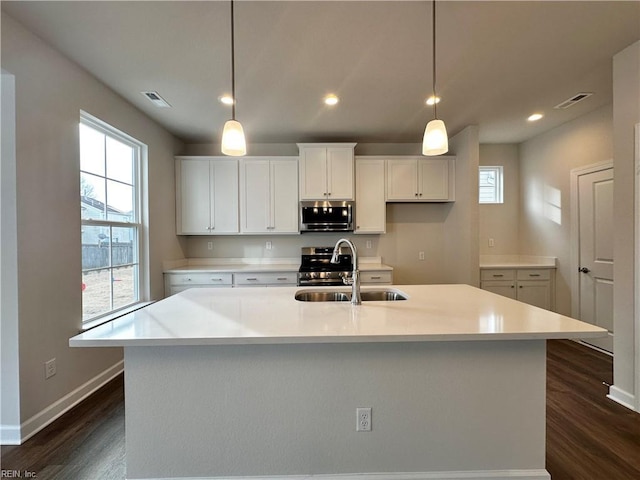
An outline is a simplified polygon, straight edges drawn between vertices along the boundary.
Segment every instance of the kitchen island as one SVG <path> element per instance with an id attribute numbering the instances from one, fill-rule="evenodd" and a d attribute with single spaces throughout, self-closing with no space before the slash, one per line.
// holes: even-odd
<path id="1" fill-rule="evenodd" d="M 463 285 L 389 286 L 407 295 L 408 300 L 363 302 L 359 307 L 346 302 L 299 302 L 293 296 L 303 288 L 191 289 L 70 339 L 72 347 L 124 346 L 125 356 L 127 479 L 260 477 L 301 479 L 320 474 L 325 479 L 385 479 L 394 480 L 455 478 L 550 479 L 545 467 L 545 395 L 546 339 L 604 336 L 604 329 L 468 286 Z M 356 408 L 371 407 L 371 431 L 356 431 Z"/>

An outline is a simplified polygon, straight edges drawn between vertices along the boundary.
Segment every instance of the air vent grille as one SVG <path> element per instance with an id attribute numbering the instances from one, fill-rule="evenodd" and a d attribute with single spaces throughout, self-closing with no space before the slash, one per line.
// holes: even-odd
<path id="1" fill-rule="evenodd" d="M 141 92 L 145 97 L 149 99 L 152 103 L 158 107 L 163 108 L 171 108 L 171 105 L 165 100 L 155 91 L 144 91 L 146 92 Z"/>
<path id="2" fill-rule="evenodd" d="M 554 107 L 554 109 L 566 109 L 587 98 L 594 94 L 590 92 L 581 92 L 562 102 Z"/>

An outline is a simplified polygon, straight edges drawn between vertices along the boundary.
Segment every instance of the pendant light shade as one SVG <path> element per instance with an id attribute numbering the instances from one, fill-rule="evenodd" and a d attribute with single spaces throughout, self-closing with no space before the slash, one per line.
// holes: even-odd
<path id="1" fill-rule="evenodd" d="M 234 2 L 231 0 L 231 64 L 232 96 L 233 100 L 232 107 L 232 119 L 227 121 L 224 126 L 221 143 L 221 150 L 223 154 L 231 156 L 241 156 L 246 155 L 246 143 L 244 133 L 242 126 L 235 118 L 235 107 L 236 103 L 235 84 L 235 55 L 234 32 Z"/>
<path id="2" fill-rule="evenodd" d="M 241 156 L 246 155 L 246 143 L 242 125 L 237 120 L 228 120 L 224 125 L 221 150 L 223 154 L 231 156 Z"/>
<path id="3" fill-rule="evenodd" d="M 448 137 L 445 125 L 442 120 L 434 119 L 428 123 L 425 129 L 422 148 L 422 154 L 426 156 L 432 156 L 444 154 L 448 151 Z"/>
<path id="4" fill-rule="evenodd" d="M 446 128 L 444 122 L 437 118 L 437 100 L 433 102 L 434 115 L 434 119 L 427 124 L 423 137 L 422 154 L 426 156 L 431 156 L 440 155 L 448 152 L 448 137 Z M 432 97 L 436 100 L 436 11 L 436 2 L 433 0 L 432 5 L 432 58 L 433 62 L 432 69 L 433 91 Z"/>

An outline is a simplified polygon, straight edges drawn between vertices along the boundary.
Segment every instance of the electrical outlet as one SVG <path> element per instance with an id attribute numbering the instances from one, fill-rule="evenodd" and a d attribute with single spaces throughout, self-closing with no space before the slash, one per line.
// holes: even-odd
<path id="1" fill-rule="evenodd" d="M 268 250 L 272 250 L 272 243 L 271 241 L 267 241 L 266 244 L 266 249 Z"/>
<path id="2" fill-rule="evenodd" d="M 212 250 L 213 248 L 213 242 L 209 241 L 207 244 L 207 248 L 208 250 Z"/>
<path id="3" fill-rule="evenodd" d="M 56 359 L 54 358 L 46 362 L 45 363 L 45 379 L 47 379 L 55 375 L 57 371 L 56 363 Z"/>
<path id="4" fill-rule="evenodd" d="M 356 431 L 361 432 L 372 431 L 372 411 L 371 407 L 360 407 L 356 409 L 357 416 L 357 420 Z"/>
<path id="5" fill-rule="evenodd" d="M 366 247 L 367 249 L 371 249 L 372 248 L 372 244 L 371 240 L 367 240 L 366 243 Z"/>
<path id="6" fill-rule="evenodd" d="M 494 247 L 495 243 L 493 238 L 489 238 L 488 241 L 488 246 L 490 247 Z"/>
<path id="7" fill-rule="evenodd" d="M 424 251 L 420 251 L 419 254 L 419 260 L 425 260 L 425 253 Z"/>

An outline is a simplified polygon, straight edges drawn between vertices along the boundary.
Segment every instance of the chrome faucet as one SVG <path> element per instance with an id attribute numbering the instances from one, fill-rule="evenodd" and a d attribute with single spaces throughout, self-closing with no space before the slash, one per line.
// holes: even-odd
<path id="1" fill-rule="evenodd" d="M 351 278 L 343 277 L 343 283 L 353 286 L 352 287 L 351 305 L 361 305 L 360 282 L 358 265 L 357 250 L 354 244 L 348 239 L 343 238 L 338 240 L 334 248 L 331 263 L 338 263 L 338 256 L 340 252 L 340 245 L 345 242 L 350 248 L 352 252 L 352 259 L 353 269 Z"/>

